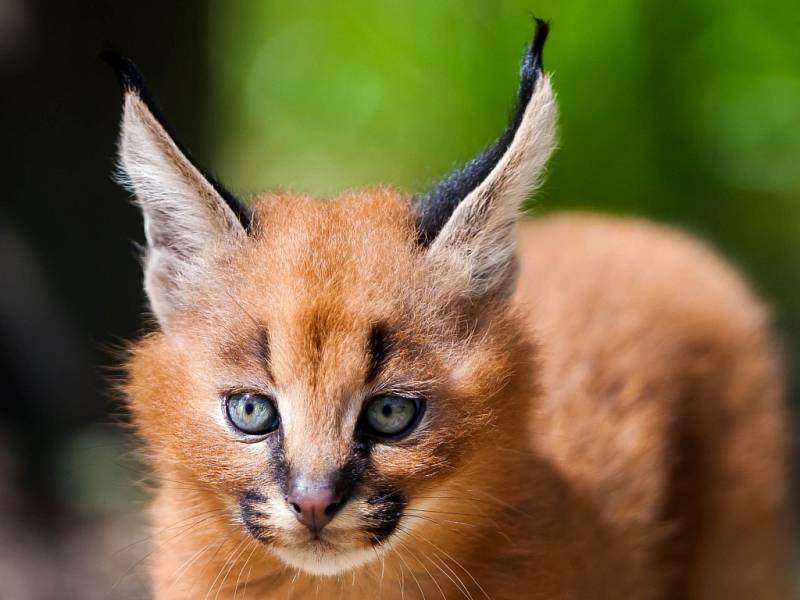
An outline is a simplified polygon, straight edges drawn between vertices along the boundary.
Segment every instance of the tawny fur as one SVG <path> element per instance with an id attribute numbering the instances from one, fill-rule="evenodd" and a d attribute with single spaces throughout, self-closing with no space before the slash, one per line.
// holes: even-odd
<path id="1" fill-rule="evenodd" d="M 459 309 L 463 319 L 449 319 L 442 307 L 453 301 L 420 266 L 420 255 L 409 240 L 410 210 L 404 197 L 382 188 L 323 203 L 289 195 L 263 196 L 255 205 L 261 233 L 239 254 L 218 262 L 196 293 L 197 303 L 167 335 L 156 332 L 134 347 L 128 390 L 137 425 L 147 442 L 160 490 L 153 506 L 155 537 L 152 565 L 156 598 L 324 598 L 622 598 L 775 599 L 787 597 L 784 447 L 781 377 L 763 309 L 732 269 L 690 237 L 639 221 L 572 215 L 541 219 L 520 226 L 520 281 L 514 302 Z M 217 387 L 230 378 L 257 377 L 258 367 L 245 345 L 259 322 L 271 325 L 274 378 L 303 391 L 304 433 L 289 451 L 314 459 L 316 448 L 333 448 L 322 431 L 363 378 L 363 333 L 374 319 L 390 320 L 402 333 L 408 354 L 390 368 L 399 374 L 433 382 L 445 403 L 433 439 L 376 460 L 382 476 L 398 478 L 408 486 L 411 508 L 391 549 L 370 563 L 337 577 L 316 577 L 286 567 L 237 523 L 230 501 L 236 489 L 269 467 L 248 445 L 229 441 L 218 429 Z M 326 343 L 321 350 L 304 342 L 309 316 L 324 306 Z"/>
<path id="2" fill-rule="evenodd" d="M 136 73 L 120 60 L 126 95 L 119 164 L 146 217 L 146 288 L 159 329 L 132 347 L 126 391 L 158 488 L 152 511 L 155 543 L 151 561 L 155 598 L 469 598 L 552 600 L 779 600 L 787 597 L 786 435 L 779 359 L 770 339 L 768 313 L 730 266 L 687 235 L 639 221 L 572 214 L 516 224 L 518 208 L 537 182 L 555 143 L 556 103 L 540 57 L 548 27 L 542 21 L 522 63 L 517 117 L 493 150 L 458 175 L 472 187 L 455 197 L 432 194 L 415 205 L 389 187 L 352 192 L 328 201 L 281 192 L 256 196 L 247 215 L 194 166 L 152 113 Z M 291 512 L 287 481 L 291 476 L 328 483 L 366 446 L 358 422 L 368 399 L 399 390 L 425 396 L 426 412 L 406 438 L 372 443 L 349 496 L 324 530 L 311 532 Z M 259 439 L 237 432 L 224 415 L 224 398 L 237 389 L 271 396 L 280 414 L 280 428 Z M 396 528 L 377 535 L 368 528 L 390 497 L 407 500 Z M 370 339 L 376 328 L 388 332 L 390 349 L 377 374 L 372 374 Z M 451 210 L 441 224 L 436 208 Z"/>

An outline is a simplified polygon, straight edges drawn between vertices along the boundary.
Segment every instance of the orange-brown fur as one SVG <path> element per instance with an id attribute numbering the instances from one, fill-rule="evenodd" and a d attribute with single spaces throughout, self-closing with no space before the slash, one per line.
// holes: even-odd
<path id="1" fill-rule="evenodd" d="M 786 597 L 786 504 L 781 375 L 765 311 L 730 267 L 689 237 L 639 221 L 572 215 L 517 224 L 518 208 L 538 183 L 556 140 L 556 100 L 541 61 L 548 25 L 540 20 L 523 58 L 516 107 L 509 127 L 493 146 L 414 202 L 388 187 L 354 192 L 326 202 L 288 193 L 263 194 L 246 208 L 198 170 L 159 121 L 136 69 L 116 58 L 125 94 L 119 153 L 121 176 L 143 210 L 146 236 L 145 288 L 160 329 L 132 348 L 127 393 L 159 487 L 153 507 L 155 538 L 152 572 L 156 598 L 443 598 L 777 600 Z M 371 406 L 393 416 L 388 400 L 405 403 L 405 415 L 417 414 L 397 436 L 370 427 Z M 230 408 L 244 392 L 274 418 L 261 429 L 237 425 Z"/>
<path id="2" fill-rule="evenodd" d="M 151 565 L 156 598 L 337 598 L 716 599 L 785 599 L 785 472 L 781 377 L 764 310 L 731 268 L 690 237 L 640 221 L 576 215 L 541 218 L 519 226 L 520 268 L 514 301 L 497 295 L 476 303 L 464 301 L 458 282 L 428 263 L 414 243 L 412 214 L 406 197 L 382 187 L 323 202 L 279 192 L 254 199 L 256 235 L 232 248 L 216 247 L 202 280 L 193 282 L 192 303 L 165 331 L 146 336 L 131 352 L 127 390 L 136 425 L 146 445 L 158 490 L 152 509 L 155 538 Z M 270 330 L 271 384 L 293 392 L 295 421 L 286 435 L 288 460 L 315 468 L 341 461 L 347 450 L 346 405 L 363 385 L 365 335 L 374 321 L 386 321 L 397 333 L 398 350 L 383 375 L 428 389 L 432 423 L 410 443 L 377 451 L 375 479 L 399 482 L 409 497 L 410 508 L 388 551 L 357 569 L 331 577 L 311 575 L 286 567 L 267 547 L 252 539 L 235 517 L 235 495 L 271 468 L 253 446 L 233 440 L 219 423 L 219 396 L 224 387 L 244 380 L 260 386 L 267 375 L 250 347 L 260 327 Z"/>

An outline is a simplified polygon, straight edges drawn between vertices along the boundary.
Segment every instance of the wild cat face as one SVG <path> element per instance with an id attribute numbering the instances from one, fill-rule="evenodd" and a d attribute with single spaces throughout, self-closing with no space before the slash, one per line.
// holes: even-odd
<path id="1" fill-rule="evenodd" d="M 385 190 L 325 203 L 292 196 L 265 196 L 254 205 L 252 235 L 233 251 L 223 252 L 194 286 L 193 304 L 171 319 L 168 331 L 151 339 L 141 377 L 134 371 L 134 383 L 158 376 L 159 383 L 136 389 L 133 407 L 145 435 L 199 481 L 224 494 L 231 517 L 287 563 L 313 573 L 334 573 L 369 559 L 411 520 L 406 510 L 434 494 L 437 482 L 450 476 L 465 450 L 459 438 L 479 436 L 492 417 L 485 401 L 501 383 L 499 368 L 490 381 L 479 381 L 478 351 L 482 362 L 500 359 L 501 349 L 487 337 L 479 344 L 456 344 L 472 333 L 460 330 L 444 309 L 444 297 L 432 307 L 436 278 L 416 246 L 408 203 L 398 194 Z M 476 364 L 464 373 L 457 365 Z"/>
<path id="2" fill-rule="evenodd" d="M 143 209 L 148 245 L 145 260 L 145 287 L 160 330 L 134 348 L 128 388 L 134 418 L 160 470 L 202 489 L 225 507 L 227 517 L 289 565 L 316 574 L 334 574 L 361 564 L 390 549 L 397 533 L 419 527 L 418 508 L 445 501 L 441 491 L 461 470 L 472 468 L 478 450 L 518 408 L 498 402 L 498 395 L 510 375 L 508 300 L 514 273 L 513 225 L 519 204 L 530 191 L 552 148 L 555 111 L 549 84 L 539 63 L 547 27 L 541 26 L 524 59 L 516 113 L 509 128 L 496 144 L 414 203 L 388 188 L 361 191 L 326 201 L 289 194 L 264 194 L 245 206 L 195 167 L 157 118 L 137 72 L 128 61 L 111 58 L 126 89 L 120 148 L 120 175 Z"/>

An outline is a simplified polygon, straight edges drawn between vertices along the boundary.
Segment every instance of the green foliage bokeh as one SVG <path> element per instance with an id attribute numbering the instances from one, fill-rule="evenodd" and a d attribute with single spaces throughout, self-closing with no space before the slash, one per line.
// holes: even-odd
<path id="1" fill-rule="evenodd" d="M 789 332 L 800 332 L 800 18 L 796 1 L 714 0 L 615 0 L 611 2 L 536 0 L 341 1 L 218 0 L 210 4 L 209 25 L 215 121 L 211 122 L 220 174 L 239 191 L 257 191 L 280 186 L 327 196 L 354 186 L 388 182 L 410 192 L 423 188 L 492 140 L 502 130 L 513 102 L 519 57 L 532 32 L 531 11 L 551 21 L 552 31 L 544 56 L 560 101 L 560 148 L 551 165 L 548 181 L 533 203 L 541 211 L 579 208 L 645 216 L 680 225 L 699 234 L 737 262 L 775 306 L 780 320 Z"/>

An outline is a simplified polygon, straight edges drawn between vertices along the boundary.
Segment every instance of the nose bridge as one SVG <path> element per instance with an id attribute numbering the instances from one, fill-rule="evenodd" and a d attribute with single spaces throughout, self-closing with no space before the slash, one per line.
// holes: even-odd
<path id="1" fill-rule="evenodd" d="M 363 377 L 361 341 L 353 318 L 346 318 L 342 298 L 336 297 L 315 298 L 292 316 L 286 339 L 291 341 L 282 354 L 292 360 L 283 364 L 284 380 L 290 381 L 285 400 L 286 407 L 281 407 L 284 426 L 284 453 L 290 481 L 295 480 L 311 490 L 333 484 L 349 460 L 353 446 L 353 429 L 357 415 L 353 394 Z"/>
<path id="2" fill-rule="evenodd" d="M 350 453 L 352 436 L 344 431 L 341 415 L 329 404 L 326 408 L 327 403 L 315 402 L 316 398 L 310 396 L 306 402 L 296 405 L 294 413 L 287 419 L 284 441 L 284 449 L 288 474 L 285 491 L 286 505 L 300 523 L 307 527 L 313 537 L 317 537 L 322 529 L 337 515 L 348 500 L 353 486 L 344 485 L 343 473 Z"/>
<path id="3" fill-rule="evenodd" d="M 292 411 L 284 420 L 285 427 L 284 438 L 284 452 L 291 479 L 302 480 L 306 486 L 313 488 L 325 486 L 345 464 L 348 460 L 352 438 L 344 430 L 341 415 L 332 402 L 316 398 L 308 394 L 305 401 L 300 397 L 294 402 Z"/>

